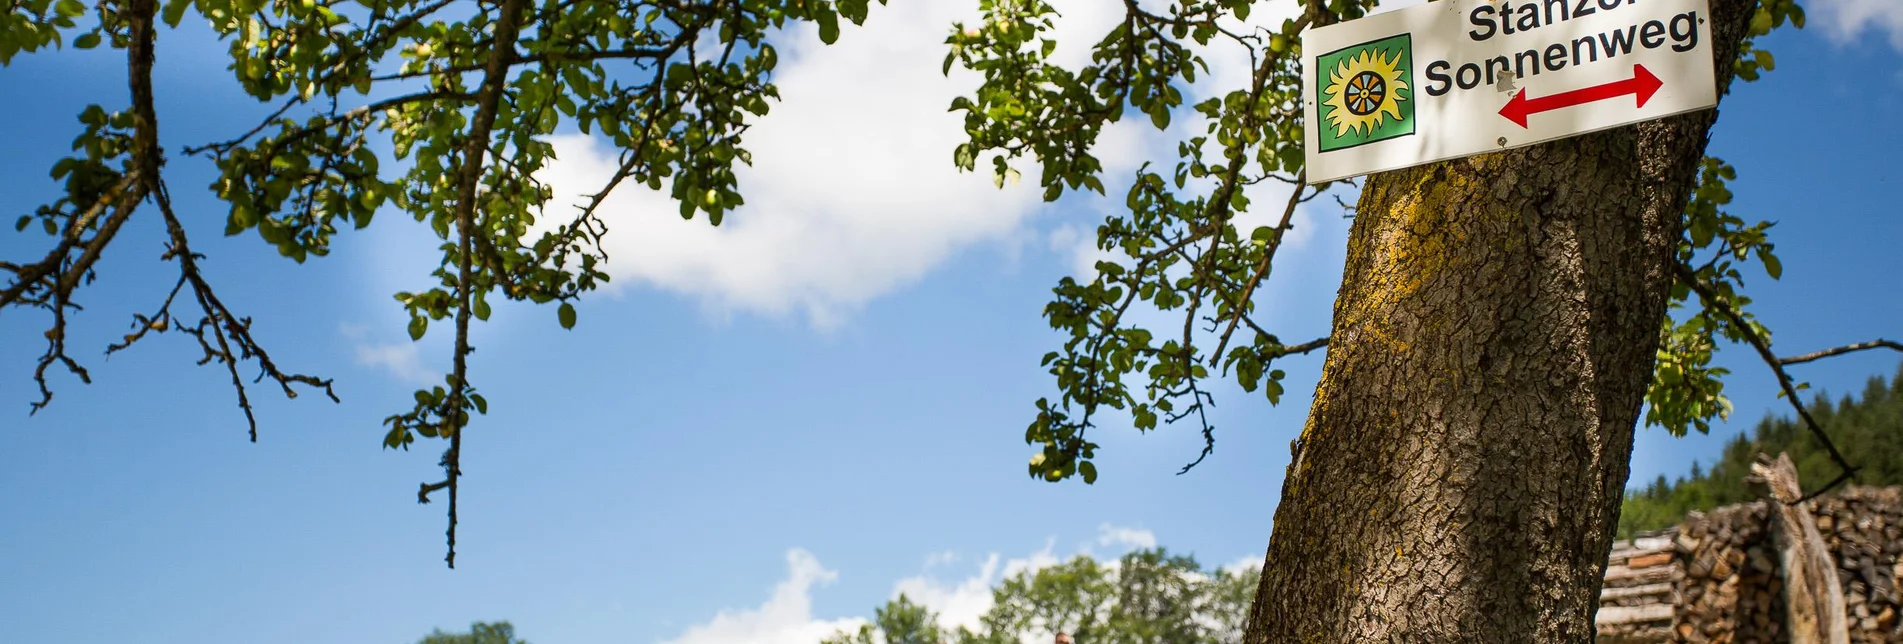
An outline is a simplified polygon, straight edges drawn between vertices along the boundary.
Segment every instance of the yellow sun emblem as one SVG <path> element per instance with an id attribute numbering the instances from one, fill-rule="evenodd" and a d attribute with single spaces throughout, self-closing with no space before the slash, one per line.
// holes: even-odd
<path id="1" fill-rule="evenodd" d="M 1400 59 L 1398 53 L 1391 58 L 1373 47 L 1341 62 L 1331 73 L 1330 86 L 1333 91 L 1324 104 L 1333 108 L 1325 117 L 1338 137 L 1357 131 L 1362 135 L 1379 126 L 1388 118 L 1403 119 L 1400 108 L 1401 100 L 1395 92 L 1408 89 L 1398 65 Z"/>

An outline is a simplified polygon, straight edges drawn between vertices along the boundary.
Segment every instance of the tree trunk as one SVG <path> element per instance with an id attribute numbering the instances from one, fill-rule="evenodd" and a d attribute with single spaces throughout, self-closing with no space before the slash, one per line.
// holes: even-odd
<path id="1" fill-rule="evenodd" d="M 1245 642 L 1250 644 L 1380 642 L 1591 642 L 1602 574 L 1626 483 L 1634 428 L 1652 372 L 1686 203 L 1716 112 L 1707 110 L 1537 146 L 1375 175 L 1364 188 L 1353 227 L 1327 357 L 1306 429 L 1294 448 Z M 1755 0 L 1712 0 L 1712 39 L 1720 92 L 1724 91 Z"/>

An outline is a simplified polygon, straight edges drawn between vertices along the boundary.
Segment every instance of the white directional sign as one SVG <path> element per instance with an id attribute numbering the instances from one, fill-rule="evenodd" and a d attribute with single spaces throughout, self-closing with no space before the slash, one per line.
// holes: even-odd
<path id="1" fill-rule="evenodd" d="M 1444 0 L 1309 30 L 1302 39 L 1307 177 L 1314 183 L 1527 145 L 1715 106 L 1717 102 L 1706 0 Z"/>

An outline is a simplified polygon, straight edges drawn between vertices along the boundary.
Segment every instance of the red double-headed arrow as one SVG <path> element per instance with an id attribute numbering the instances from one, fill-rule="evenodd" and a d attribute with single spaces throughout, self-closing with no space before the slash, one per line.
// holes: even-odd
<path id="1" fill-rule="evenodd" d="M 1636 107 L 1642 107 L 1662 85 L 1661 81 L 1642 65 L 1635 64 L 1632 78 L 1564 92 L 1550 96 L 1528 99 L 1524 87 L 1500 110 L 1500 114 L 1523 128 L 1528 127 L 1527 115 L 1555 110 L 1628 95 L 1636 96 Z"/>

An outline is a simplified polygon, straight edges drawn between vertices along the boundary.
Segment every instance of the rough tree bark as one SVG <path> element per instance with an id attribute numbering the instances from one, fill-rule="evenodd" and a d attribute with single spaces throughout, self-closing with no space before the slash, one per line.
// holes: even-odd
<path id="1" fill-rule="evenodd" d="M 1628 472 L 1633 432 L 1652 371 L 1685 205 L 1717 111 L 1708 110 L 1531 147 L 1371 176 L 1357 208 L 1326 361 L 1306 429 L 1294 448 L 1245 642 L 1251 644 L 1377 642 L 1592 642 L 1597 598 Z M 1722 94 L 1756 0 L 1711 0 L 1712 45 Z"/>

